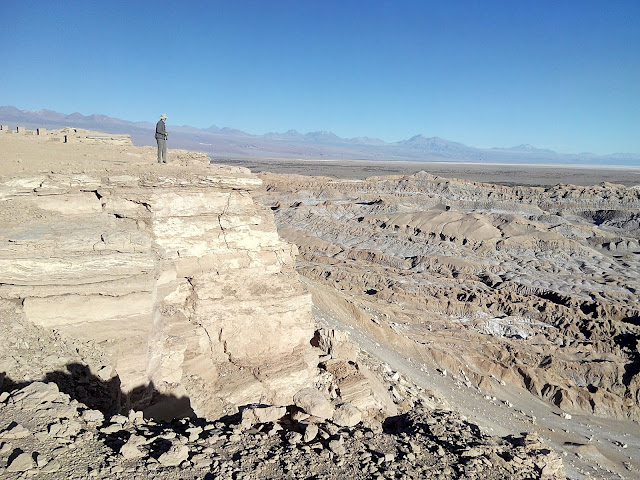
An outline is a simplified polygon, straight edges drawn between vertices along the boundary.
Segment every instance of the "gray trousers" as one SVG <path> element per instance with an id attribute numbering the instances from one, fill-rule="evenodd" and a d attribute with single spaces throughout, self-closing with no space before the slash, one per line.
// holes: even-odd
<path id="1" fill-rule="evenodd" d="M 157 139 L 158 151 L 158 163 L 167 163 L 167 154 L 166 139 L 164 138 L 159 138 Z"/>

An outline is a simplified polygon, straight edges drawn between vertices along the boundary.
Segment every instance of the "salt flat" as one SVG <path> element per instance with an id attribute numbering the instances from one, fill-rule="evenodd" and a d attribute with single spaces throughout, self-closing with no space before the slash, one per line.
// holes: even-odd
<path id="1" fill-rule="evenodd" d="M 544 165 L 522 164 L 489 164 L 442 162 L 377 161 L 326 159 L 318 160 L 294 159 L 260 159 L 222 158 L 218 159 L 213 155 L 214 160 L 227 164 L 248 167 L 254 172 L 266 172 L 361 179 L 371 176 L 386 175 L 409 175 L 422 171 L 426 171 L 433 175 L 448 178 L 454 178 L 507 185 L 554 185 L 558 184 L 593 185 L 603 182 L 622 184 L 627 186 L 640 185 L 640 167 L 615 167 L 604 165 L 600 168 L 589 165 Z"/>

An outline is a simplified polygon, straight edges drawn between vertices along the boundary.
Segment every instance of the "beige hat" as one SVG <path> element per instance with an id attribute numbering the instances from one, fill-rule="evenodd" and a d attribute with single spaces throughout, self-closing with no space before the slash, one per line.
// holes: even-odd
<path id="1" fill-rule="evenodd" d="M 160 118 L 163 119 L 167 119 L 167 115 L 163 113 L 164 114 L 161 114 Z"/>

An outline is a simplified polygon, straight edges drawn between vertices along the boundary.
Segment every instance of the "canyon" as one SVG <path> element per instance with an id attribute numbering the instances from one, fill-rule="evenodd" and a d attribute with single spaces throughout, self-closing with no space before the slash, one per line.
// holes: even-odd
<path id="1" fill-rule="evenodd" d="M 282 237 L 298 246 L 302 257 L 297 270 L 313 285 L 328 287 L 358 310 L 367 328 L 388 328 L 400 337 L 412 339 L 419 356 L 451 372 L 464 369 L 471 385 L 489 390 L 499 381 L 515 384 L 571 413 L 587 413 L 607 417 L 638 420 L 640 393 L 638 345 L 640 338 L 640 312 L 636 298 L 640 285 L 640 188 L 609 184 L 586 187 L 559 185 L 552 187 L 511 187 L 441 178 L 423 172 L 408 176 L 372 177 L 362 181 L 260 174 L 267 190 L 262 200 L 274 210 Z"/>

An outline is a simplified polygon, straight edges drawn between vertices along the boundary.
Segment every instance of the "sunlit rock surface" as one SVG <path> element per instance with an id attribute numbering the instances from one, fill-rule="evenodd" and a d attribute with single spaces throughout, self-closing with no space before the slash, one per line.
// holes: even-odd
<path id="1" fill-rule="evenodd" d="M 175 151 L 170 166 L 153 164 L 153 149 L 137 149 L 106 145 L 90 151 L 103 160 L 76 159 L 70 145 L 55 145 L 60 155 L 48 166 L 45 160 L 24 160 L 15 166 L 26 170 L 1 177 L 2 227 L 0 234 L 0 297 L 19 304 L 27 320 L 78 339 L 91 341 L 110 354 L 124 393 L 133 407 L 152 409 L 155 417 L 186 413 L 191 408 L 201 415 L 220 416 L 248 403 L 290 404 L 294 393 L 312 383 L 317 370 L 317 356 L 309 343 L 314 331 L 309 294 L 302 287 L 293 268 L 297 248 L 279 239 L 270 211 L 252 199 L 251 194 L 262 182 L 243 168 L 208 165 L 207 156 Z"/>

